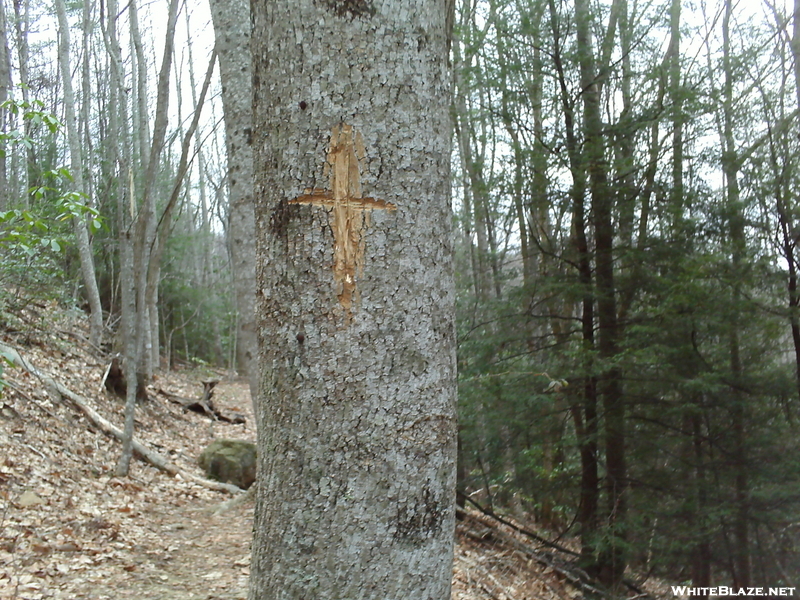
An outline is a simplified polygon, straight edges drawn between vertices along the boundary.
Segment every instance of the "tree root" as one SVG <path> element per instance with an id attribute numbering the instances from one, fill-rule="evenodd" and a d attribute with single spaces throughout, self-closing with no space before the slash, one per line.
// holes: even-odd
<path id="1" fill-rule="evenodd" d="M 257 483 L 255 483 L 243 493 L 238 495 L 233 498 L 214 506 L 207 508 L 208 512 L 212 512 L 212 516 L 217 516 L 238 507 L 254 498 L 257 492 Z"/>

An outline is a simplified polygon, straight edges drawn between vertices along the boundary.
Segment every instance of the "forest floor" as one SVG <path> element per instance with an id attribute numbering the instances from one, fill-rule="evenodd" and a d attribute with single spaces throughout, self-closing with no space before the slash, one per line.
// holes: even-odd
<path id="1" fill-rule="evenodd" d="M 41 380 L 22 369 L 6 366 L 3 376 L 8 385 L 0 394 L 0 598 L 26 600 L 87 598 L 96 599 L 186 600 L 243 599 L 247 596 L 254 502 L 244 502 L 216 516 L 214 511 L 230 496 L 178 475 L 174 476 L 136 459 L 127 478 L 116 478 L 113 473 L 122 448 L 118 441 L 102 432 L 71 401 L 47 391 Z M 185 472 L 198 477 L 203 475 L 195 460 L 203 449 L 216 438 L 256 439 L 247 383 L 208 369 L 197 367 L 161 373 L 148 389 L 150 399 L 137 409 L 136 438 Z M 535 540 L 476 511 L 462 511 L 458 520 L 452 600 L 571 600 L 583 597 L 589 589 L 570 565 L 570 555 L 544 548 Z M 96 412 L 121 429 L 123 421 L 123 402 L 100 389 L 108 359 L 88 350 L 84 315 L 43 305 L 30 307 L 0 325 L 0 342 L 13 348 L 41 372 L 87 400 Z M 245 414 L 245 424 L 228 424 L 183 409 L 173 398 L 201 398 L 203 380 L 220 379 L 212 400 L 219 410 Z M 668 597 L 666 587 L 650 585 L 647 596 Z"/>

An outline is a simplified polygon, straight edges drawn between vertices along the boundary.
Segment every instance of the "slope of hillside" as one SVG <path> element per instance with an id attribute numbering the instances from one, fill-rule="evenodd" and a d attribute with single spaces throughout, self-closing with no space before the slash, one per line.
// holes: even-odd
<path id="1" fill-rule="evenodd" d="M 119 428 L 123 421 L 123 403 L 100 389 L 109 357 L 87 350 L 85 317 L 79 312 L 62 311 L 53 306 L 35 306 L 3 323 L 0 342 L 14 349 L 41 372 L 42 380 L 20 368 L 7 367 L 3 376 L 7 384 L 0 397 L 0 598 L 18 599 L 117 598 L 202 600 L 247 598 L 253 503 L 246 501 L 217 516 L 214 511 L 231 496 L 201 485 L 189 477 L 203 477 L 195 458 L 215 438 L 255 439 L 255 433 L 247 385 L 223 374 L 194 369 L 161 374 L 149 388 L 150 400 L 137 409 L 136 438 L 187 474 L 173 476 L 142 461 L 134 461 L 130 478 L 118 479 L 112 475 L 122 446 L 102 431 L 73 402 L 44 385 L 48 376 L 85 399 L 90 407 Z M 531 539 L 474 511 L 460 512 L 453 583 L 453 600 L 519 600 L 537 598 L 568 600 L 581 597 L 587 589 L 572 575 L 567 558 L 534 547 Z M 226 424 L 183 409 L 173 398 L 190 398 L 202 395 L 202 379 L 221 378 L 213 396 L 216 407 L 245 414 L 245 424 Z"/>

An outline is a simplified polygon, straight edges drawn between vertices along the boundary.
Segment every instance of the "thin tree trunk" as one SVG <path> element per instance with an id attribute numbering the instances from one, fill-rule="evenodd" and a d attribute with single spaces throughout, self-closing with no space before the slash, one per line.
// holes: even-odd
<path id="1" fill-rule="evenodd" d="M 8 101 L 11 84 L 11 61 L 8 40 L 8 22 L 5 7 L 5 0 L 0 0 L 0 105 Z M 0 144 L 0 213 L 8 208 L 9 195 L 6 152 L 8 147 L 3 140 Z M 8 131 L 8 125 L 9 111 L 0 106 L 0 131 L 4 132 Z"/>
<path id="2" fill-rule="evenodd" d="M 733 130 L 733 114 L 734 106 L 733 91 L 734 79 L 730 43 L 730 21 L 733 9 L 732 0 L 725 0 L 725 8 L 722 21 L 723 45 L 723 110 L 722 168 L 725 176 L 726 196 L 732 251 L 732 270 L 734 277 L 732 296 L 733 307 L 730 322 L 730 365 L 733 382 L 731 389 L 731 411 L 733 442 L 732 460 L 734 467 L 735 510 L 733 530 L 736 546 L 733 553 L 735 587 L 748 587 L 751 581 L 749 519 L 749 489 L 745 426 L 746 419 L 745 400 L 742 389 L 743 373 L 740 344 L 740 313 L 738 305 L 742 300 L 741 279 L 746 247 L 743 210 L 741 204 L 738 176 L 740 165 Z"/>
<path id="3" fill-rule="evenodd" d="M 670 207 L 674 211 L 673 226 L 677 226 L 682 221 L 685 202 L 684 197 L 684 181 L 683 172 L 684 164 L 683 155 L 684 151 L 683 132 L 684 118 L 683 113 L 684 93 L 681 80 L 680 30 L 681 18 L 681 0 L 672 0 L 670 11 L 670 24 L 671 34 L 668 52 L 669 84 L 670 96 L 673 114 L 672 121 L 673 128 L 672 139 L 672 185 L 670 191 Z"/>
<path id="4" fill-rule="evenodd" d="M 792 53 L 795 79 L 795 89 L 797 102 L 797 106 L 800 110 L 800 22 L 800 0 L 795 0 L 793 10 L 793 30 L 791 42 L 791 49 Z"/>
<path id="5" fill-rule="evenodd" d="M 574 108 L 568 90 L 562 60 L 561 35 L 559 19 L 554 0 L 548 0 L 551 30 L 553 35 L 553 59 L 557 75 L 561 103 L 564 116 L 568 158 L 572 177 L 572 231 L 571 238 L 577 257 L 579 283 L 582 291 L 581 324 L 583 359 L 583 375 L 582 398 L 574 401 L 571 408 L 581 459 L 580 501 L 578 511 L 578 521 L 581 526 L 581 565 L 591 576 L 599 575 L 599 566 L 596 553 L 599 533 L 599 496 L 597 386 L 593 356 L 595 351 L 594 326 L 594 314 L 595 302 L 592 283 L 592 270 L 586 230 L 585 199 L 586 185 L 585 160 L 576 135 Z"/>
<path id="6" fill-rule="evenodd" d="M 175 175 L 174 185 L 170 196 L 160 218 L 155 238 L 149 259 L 147 277 L 147 287 L 150 292 L 157 293 L 160 274 L 160 266 L 170 232 L 173 214 L 178 205 L 184 180 L 188 172 L 190 154 L 193 139 L 198 127 L 202 110 L 211 81 L 216 60 L 216 52 L 212 51 L 208 67 L 195 109 L 193 119 L 183 137 L 179 162 Z M 158 314 L 151 312 L 151 321 Z"/>
<path id="7" fill-rule="evenodd" d="M 29 57 L 28 34 L 29 30 L 30 0 L 13 0 L 15 18 L 14 22 L 19 73 L 19 82 L 23 103 L 30 102 Z M 26 146 L 25 151 L 26 161 L 22 188 L 25 207 L 29 207 L 30 197 L 29 190 L 39 182 L 38 170 L 38 163 L 35 151 L 32 146 Z M 31 139 L 33 124 L 31 120 L 26 119 L 23 124 L 25 136 Z"/>
<path id="8" fill-rule="evenodd" d="M 127 129 L 127 100 L 125 92 L 122 88 L 123 74 L 122 59 L 117 29 L 118 0 L 107 0 L 108 15 L 104 32 L 104 40 L 110 63 L 109 76 L 109 103 L 110 109 L 108 125 L 108 156 L 113 166 L 113 179 L 110 188 L 117 201 L 117 225 L 119 234 L 121 327 L 123 336 L 125 370 L 128 374 L 127 384 L 124 427 L 121 438 L 123 448 L 115 470 L 116 476 L 123 477 L 128 475 L 134 447 L 135 410 L 139 384 L 138 378 L 133 376 L 138 360 L 137 354 L 139 347 L 136 337 L 136 297 L 134 285 L 133 226 L 135 215 L 134 185 L 130 139 Z"/>
<path id="9" fill-rule="evenodd" d="M 692 585 L 698 587 L 707 587 L 711 585 L 711 562 L 712 556 L 711 543 L 708 524 L 708 499 L 704 445 L 701 415 L 696 409 L 690 418 L 692 429 L 692 442 L 694 453 L 694 464 L 695 508 L 694 521 L 697 539 L 691 551 L 691 561 Z"/>
<path id="10" fill-rule="evenodd" d="M 592 40 L 590 7 L 586 0 L 575 0 L 575 10 L 578 63 L 580 67 L 583 108 L 584 143 L 590 188 L 595 247 L 595 275 L 597 299 L 598 334 L 598 357 L 609 365 L 616 358 L 618 333 L 614 263 L 613 195 L 608 185 L 600 92 L 602 81 L 596 70 Z M 618 366 L 605 367 L 599 385 L 605 415 L 605 443 L 607 504 L 605 542 L 599 556 L 599 578 L 606 586 L 614 588 L 620 584 L 626 566 L 625 547 L 626 484 L 625 439 L 625 410 Z"/>
<path id="11" fill-rule="evenodd" d="M 506 54 L 508 50 L 504 41 L 506 33 L 500 29 L 502 23 L 496 19 L 497 37 L 497 55 L 499 70 L 501 93 L 501 119 L 504 127 L 510 139 L 514 158 L 513 200 L 520 239 L 520 251 L 523 264 L 523 282 L 526 287 L 531 287 L 533 278 L 533 266 L 532 251 L 529 240 L 528 213 L 523 199 L 524 171 L 525 161 L 523 155 L 523 147 L 512 114 L 510 82 L 508 80 L 508 70 Z M 537 99 L 533 98 L 531 102 L 535 105 Z"/>
<path id="12" fill-rule="evenodd" d="M 70 48 L 70 33 L 64 0 L 54 0 L 59 26 L 59 62 L 64 92 L 65 124 L 70 152 L 71 172 L 77 192 L 88 198 L 87 190 L 84 180 L 83 162 L 79 129 L 75 112 L 75 96 L 73 91 L 69 52 Z M 93 346 L 100 347 L 103 330 L 103 314 L 95 272 L 93 253 L 86 220 L 83 216 L 76 216 L 73 220 L 84 285 L 90 308 L 90 341 Z"/>
<path id="13" fill-rule="evenodd" d="M 536 271 L 541 276 L 546 276 L 550 271 L 549 266 L 552 260 L 549 254 L 551 243 L 550 200 L 548 196 L 547 151 L 544 144 L 545 132 L 543 110 L 544 97 L 542 81 L 544 77 L 541 46 L 542 40 L 541 23 L 544 16 L 545 4 L 541 3 L 536 9 L 531 21 L 532 33 L 534 71 L 532 75 L 530 102 L 532 106 L 535 143 L 531 160 L 531 198 L 528 213 L 531 224 L 531 236 L 540 249 Z"/>
<path id="14" fill-rule="evenodd" d="M 201 131 L 198 127 L 195 132 L 194 139 L 194 153 L 197 158 L 197 168 L 199 175 L 198 179 L 200 223 L 201 234 L 200 239 L 200 263 L 197 270 L 197 280 L 200 286 L 204 288 L 209 287 L 209 281 L 211 265 L 211 253 L 212 249 L 207 190 L 205 171 L 205 154 L 202 146 Z M 199 107 L 195 78 L 193 49 L 189 11 L 186 11 L 185 16 L 186 28 L 188 33 L 187 42 L 187 50 L 189 79 L 193 107 Z M 186 180 L 187 190 L 192 176 L 188 176 Z M 194 222 L 191 227 L 194 231 Z"/>
<path id="15" fill-rule="evenodd" d="M 148 111 L 148 97 L 147 84 L 148 80 L 147 59 L 139 27 L 138 8 L 138 0 L 131 0 L 129 4 L 129 14 L 130 38 L 135 58 L 135 74 L 132 78 L 134 103 L 132 112 L 134 117 L 134 159 L 144 166 L 149 155 L 150 145 L 150 127 Z"/>
<path id="16" fill-rule="evenodd" d="M 158 281 L 153 285 L 154 269 L 151 269 L 151 256 L 156 239 L 157 229 L 155 210 L 155 187 L 164 147 L 168 122 L 170 74 L 172 63 L 175 31 L 180 0 L 170 0 L 167 26 L 165 34 L 165 46 L 157 86 L 156 111 L 150 148 L 145 167 L 141 204 L 135 228 L 135 246 L 134 250 L 137 303 L 137 337 L 141 348 L 139 352 L 139 363 L 136 369 L 137 376 L 146 381 L 150 379 L 156 366 L 154 358 L 158 356 L 158 339 L 153 339 L 153 332 L 158 330 L 152 323 L 154 317 L 157 324 L 157 309 L 156 302 Z M 137 99 L 138 111 L 141 117 L 146 116 L 146 108 L 141 105 L 143 99 L 141 95 Z M 138 48 L 141 43 L 140 39 L 133 44 Z"/>
<path id="17" fill-rule="evenodd" d="M 776 182 L 776 204 L 782 235 L 782 249 L 789 268 L 789 275 L 787 285 L 789 300 L 789 317 L 795 356 L 795 372 L 798 401 L 800 406 L 800 290 L 798 290 L 798 263 L 796 255 L 797 245 L 793 220 L 787 207 L 786 199 L 790 196 L 781 189 L 782 182 Z M 794 80 L 796 99 L 796 107 L 800 110 L 800 0 L 795 0 L 794 4 L 793 25 L 793 31 L 790 46 L 794 71 Z M 774 169 L 777 174 L 777 159 L 773 159 Z M 793 412 L 789 411 L 790 419 Z"/>

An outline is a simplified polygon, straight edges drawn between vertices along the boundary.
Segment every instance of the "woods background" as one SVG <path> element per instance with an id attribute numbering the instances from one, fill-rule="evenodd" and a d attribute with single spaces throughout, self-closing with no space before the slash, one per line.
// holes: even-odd
<path id="1" fill-rule="evenodd" d="M 800 6 L 769 2 L 590 2 L 458 0 L 452 42 L 453 203 L 457 276 L 461 496 L 498 510 L 529 512 L 560 535 L 580 535 L 583 567 L 609 585 L 618 581 L 625 566 L 695 584 L 792 585 L 800 571 L 798 421 L 800 414 L 800 300 L 797 291 L 800 133 Z M 214 11 L 218 56 L 195 33 L 213 34 L 206 14 L 178 0 L 151 3 L 0 1 L 0 92 L 3 153 L 0 162 L 0 314 L 7 329 L 24 305 L 51 299 L 91 314 L 91 344 L 124 354 L 143 382 L 179 362 L 206 362 L 252 374 L 252 309 L 245 304 L 253 261 L 251 200 L 247 107 L 228 105 L 247 96 L 248 65 L 225 66 L 249 45 L 249 19 L 228 19 L 234 8 Z"/>

